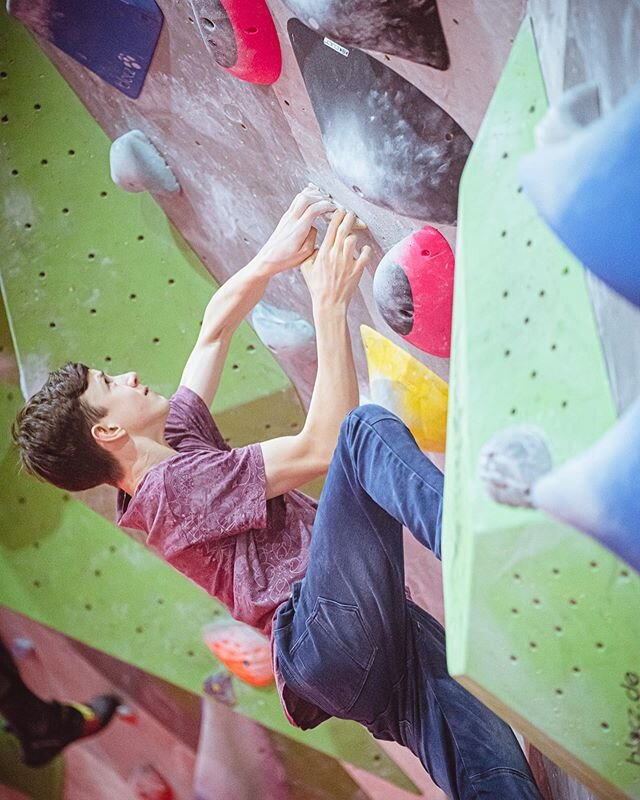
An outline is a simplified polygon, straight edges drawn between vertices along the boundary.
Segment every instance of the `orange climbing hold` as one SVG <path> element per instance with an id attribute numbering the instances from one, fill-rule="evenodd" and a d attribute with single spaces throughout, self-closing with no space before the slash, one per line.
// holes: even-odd
<path id="1" fill-rule="evenodd" d="M 269 640 L 259 632 L 242 623 L 232 620 L 222 622 L 214 623 L 206 628 L 204 632 L 204 640 L 208 647 L 229 671 L 241 680 L 255 686 L 261 686 L 269 684 L 274 679 L 271 658 L 271 652 Z"/>

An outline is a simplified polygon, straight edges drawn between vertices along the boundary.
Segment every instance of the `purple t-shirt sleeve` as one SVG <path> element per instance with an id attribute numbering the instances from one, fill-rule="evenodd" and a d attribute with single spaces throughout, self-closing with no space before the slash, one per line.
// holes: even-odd
<path id="1" fill-rule="evenodd" d="M 177 450 L 181 450 L 184 446 L 197 445 L 198 440 L 202 441 L 208 446 L 214 446 L 222 450 L 230 450 L 229 446 L 224 440 L 208 408 L 200 396 L 186 386 L 180 386 L 170 401 L 170 411 L 165 426 L 165 435 L 169 444 Z"/>

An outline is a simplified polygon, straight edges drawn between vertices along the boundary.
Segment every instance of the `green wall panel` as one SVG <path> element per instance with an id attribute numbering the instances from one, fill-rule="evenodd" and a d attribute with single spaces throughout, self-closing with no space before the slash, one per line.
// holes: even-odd
<path id="1" fill-rule="evenodd" d="M 195 341 L 205 306 L 217 285 L 148 193 L 130 195 L 112 184 L 109 174 L 109 140 L 28 34 L 4 12 L 0 18 L 0 48 L 4 78 L 0 78 L 0 184 L 3 200 L 0 222 L 4 245 L 2 282 L 23 376 L 30 389 L 45 377 L 49 369 L 72 358 L 112 372 L 138 369 L 144 381 L 166 396 L 176 388 L 182 368 Z M 228 363 L 213 409 L 219 413 L 250 400 L 291 389 L 289 379 L 246 323 L 234 337 Z"/>
<path id="2" fill-rule="evenodd" d="M 444 522 L 444 567 L 449 669 L 456 677 L 522 731 L 551 758 L 606 798 L 640 798 L 640 768 L 629 761 L 634 734 L 633 725 L 640 706 L 624 688 L 626 673 L 640 673 L 640 577 L 588 537 L 550 520 L 541 513 L 502 507 L 490 501 L 476 476 L 479 449 L 490 436 L 511 423 L 528 422 L 542 427 L 549 436 L 556 464 L 579 452 L 613 424 L 615 412 L 582 268 L 546 228 L 518 185 L 518 157 L 533 147 L 533 128 L 546 110 L 545 91 L 528 20 L 521 30 L 466 167 L 461 186 Z"/>

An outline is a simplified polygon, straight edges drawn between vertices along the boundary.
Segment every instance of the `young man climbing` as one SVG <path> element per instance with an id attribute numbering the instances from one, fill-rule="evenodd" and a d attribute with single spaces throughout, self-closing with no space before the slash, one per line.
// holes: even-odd
<path id="1" fill-rule="evenodd" d="M 395 740 L 412 749 L 440 787 L 453 798 L 540 799 L 526 761 L 509 727 L 447 675 L 443 629 L 431 616 L 405 597 L 402 525 L 439 557 L 443 476 L 422 453 L 401 421 L 381 407 L 358 405 L 358 393 L 346 311 L 369 256 L 368 247 L 355 259 L 354 214 L 335 210 L 322 243 L 315 253 L 313 221 L 334 207 L 318 190 L 310 187 L 298 195 L 257 257 L 220 287 L 208 305 L 199 337 L 185 367 L 179 389 L 169 401 L 153 392 L 132 372 L 112 377 L 75 363 L 55 372 L 20 412 L 13 432 L 26 469 L 70 491 L 107 482 L 119 488 L 118 523 L 146 531 L 148 544 L 170 563 L 223 602 L 234 617 L 272 636 L 276 679 L 289 721 L 307 730 L 333 716 L 359 721 L 378 738 Z M 301 433 L 231 450 L 226 446 L 209 412 L 234 329 L 262 296 L 270 276 L 300 264 L 311 295 L 317 340 L 318 371 L 307 418 Z M 329 470 L 319 505 L 295 489 Z"/>

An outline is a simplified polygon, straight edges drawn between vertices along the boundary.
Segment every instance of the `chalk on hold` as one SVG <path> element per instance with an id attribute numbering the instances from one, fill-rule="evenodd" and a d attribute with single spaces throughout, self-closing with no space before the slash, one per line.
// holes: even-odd
<path id="1" fill-rule="evenodd" d="M 307 346 L 315 341 L 315 330 L 312 324 L 303 318 L 295 311 L 278 308 L 265 302 L 260 302 L 256 306 L 251 316 L 251 322 L 259 338 L 271 352 L 278 354 Z"/>
<path id="2" fill-rule="evenodd" d="M 285 0 L 286 5 L 311 28 L 349 48 L 356 47 L 395 55 L 445 71 L 449 65 L 449 54 L 438 11 L 436 0 L 422 0 L 415 2 L 399 0 Z"/>
<path id="3" fill-rule="evenodd" d="M 368 364 L 371 400 L 387 408 L 401 418 L 410 429 L 421 450 L 439 453 L 445 451 L 448 395 L 448 386 L 442 379 L 402 349 L 370 327 L 363 324 L 360 328 Z"/>
<path id="4" fill-rule="evenodd" d="M 458 190 L 461 173 L 471 148 L 471 140 L 453 118 L 433 100 L 404 78 L 365 52 L 355 49 L 344 55 L 343 50 L 294 18 L 288 21 L 287 26 L 293 49 L 319 125 L 329 163 L 336 176 L 357 196 L 400 214 L 438 224 L 454 224 L 457 218 Z"/>
<path id="5" fill-rule="evenodd" d="M 524 158 L 521 164 L 521 178 L 524 189 L 542 216 L 567 247 L 593 272 L 614 289 L 640 307 L 640 231 L 636 212 L 640 205 L 640 160 L 637 155 L 640 148 L 640 84 L 611 112 L 583 128 L 577 127 L 576 132 L 567 139 L 538 149 Z"/>
<path id="6" fill-rule="evenodd" d="M 173 194 L 180 191 L 180 187 L 171 169 L 145 134 L 135 129 L 119 137 L 112 143 L 110 151 L 110 165 L 112 181 L 128 192 L 148 191 L 154 194 Z"/>
<path id="7" fill-rule="evenodd" d="M 636 570 L 640 572 L 640 492 L 637 487 L 640 473 L 640 398 L 620 417 L 613 427 L 588 449 L 543 477 L 532 488 L 532 500 L 536 506 L 557 519 L 589 534 L 624 560 Z"/>
<path id="8" fill-rule="evenodd" d="M 447 240 L 434 227 L 426 226 L 397 243 L 385 254 L 376 271 L 373 284 L 374 299 L 383 317 L 392 330 L 423 351 L 439 357 L 448 357 L 450 352 L 455 258 Z"/>
<path id="9" fill-rule="evenodd" d="M 511 426 L 499 432 L 486 442 L 480 453 L 478 463 L 478 474 L 491 498 L 499 503 L 517 507 L 532 508 L 531 490 L 534 483 L 552 468 L 552 461 L 544 435 L 541 430 L 531 425 L 524 424 Z"/>
<path id="10" fill-rule="evenodd" d="M 244 624 L 233 620 L 212 623 L 204 629 L 203 636 L 206 645 L 229 671 L 241 680 L 255 686 L 263 686 L 273 681 L 273 673 L 269 640 L 259 632 Z"/>
<path id="11" fill-rule="evenodd" d="M 563 142 L 600 117 L 600 103 L 599 90 L 596 84 L 586 83 L 574 87 L 563 95 L 558 102 L 551 105 L 535 129 L 535 139 L 537 147 L 542 147 Z"/>

